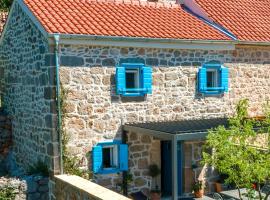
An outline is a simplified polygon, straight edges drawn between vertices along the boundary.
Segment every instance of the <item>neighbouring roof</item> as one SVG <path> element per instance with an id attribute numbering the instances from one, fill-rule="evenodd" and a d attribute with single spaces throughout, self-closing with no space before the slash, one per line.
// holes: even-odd
<path id="1" fill-rule="evenodd" d="M 188 120 L 177 121 L 157 122 L 144 123 L 128 124 L 124 126 L 126 126 L 155 131 L 157 131 L 170 134 L 178 134 L 208 132 L 208 130 L 216 128 L 221 125 L 225 126 L 225 128 L 229 128 L 229 122 L 227 118 L 217 118 L 213 119 L 208 119 Z"/>
<path id="2" fill-rule="evenodd" d="M 48 33 L 75 34 L 106 36 L 119 36 L 132 37 L 153 38 L 201 40 L 231 40 L 227 36 L 185 11 L 181 6 L 177 4 L 146 2 L 142 2 L 135 0 L 125 0 L 124 2 L 120 0 L 71 0 L 24 0 L 24 2 Z"/>
<path id="3" fill-rule="evenodd" d="M 196 0 L 197 3 L 205 10 L 209 17 L 233 33 L 239 40 L 244 41 L 266 42 L 270 42 L 270 0 Z"/>

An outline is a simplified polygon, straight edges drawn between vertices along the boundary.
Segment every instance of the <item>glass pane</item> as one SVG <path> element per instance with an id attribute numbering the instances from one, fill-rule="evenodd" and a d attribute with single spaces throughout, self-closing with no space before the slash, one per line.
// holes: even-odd
<path id="1" fill-rule="evenodd" d="M 127 74 L 126 72 L 126 88 L 131 89 L 135 88 L 136 84 L 135 85 L 136 79 L 136 73 L 132 72 L 128 72 Z"/>
<path id="2" fill-rule="evenodd" d="M 102 150 L 103 156 L 102 154 L 103 158 L 103 168 L 110 168 L 111 166 L 111 148 L 103 148 Z"/>
<path id="3" fill-rule="evenodd" d="M 207 71 L 207 87 L 215 87 L 215 78 L 216 80 L 215 74 L 217 74 L 213 71 Z"/>

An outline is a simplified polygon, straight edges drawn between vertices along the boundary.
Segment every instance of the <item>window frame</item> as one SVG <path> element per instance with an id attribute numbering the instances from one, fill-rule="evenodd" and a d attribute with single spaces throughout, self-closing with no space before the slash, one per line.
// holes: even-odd
<path id="1" fill-rule="evenodd" d="M 142 83 L 141 85 L 142 80 L 141 75 L 141 69 L 137 68 L 139 69 L 133 68 L 126 68 L 125 72 L 126 74 L 130 73 L 134 73 L 135 75 L 134 74 L 135 79 L 134 77 L 135 84 L 134 82 L 135 87 L 133 88 L 127 88 L 127 75 L 126 78 L 126 89 L 137 89 L 141 88 Z"/>
<path id="2" fill-rule="evenodd" d="M 106 145 L 102 147 L 102 149 L 109 148 L 110 150 L 110 163 L 111 167 L 103 167 L 103 170 L 110 170 L 117 169 L 119 167 L 118 158 L 118 145 Z M 116 167 L 113 167 L 114 166 Z"/>
<path id="3" fill-rule="evenodd" d="M 99 172 L 99 174 L 109 174 L 121 172 L 119 164 L 119 154 L 120 154 L 119 150 L 119 146 L 121 143 L 121 141 L 119 140 L 115 140 L 111 141 L 106 141 L 100 142 L 96 145 L 98 146 L 101 146 L 103 150 L 103 148 L 108 148 L 113 147 L 117 149 L 116 159 L 118 164 L 117 167 L 113 168 L 104 168 L 102 165 L 102 169 Z M 103 166 L 103 162 L 102 160 L 102 164 Z"/>
<path id="4" fill-rule="evenodd" d="M 226 67 L 221 64 L 214 63 L 210 63 L 208 64 L 204 64 L 200 69 L 198 73 L 198 91 L 203 94 L 206 95 L 217 95 L 222 94 L 226 92 L 228 92 L 228 82 L 229 78 L 228 76 L 229 72 L 227 67 Z M 208 76 L 207 72 L 209 72 L 210 71 L 216 71 L 215 86 L 213 87 L 208 87 Z M 205 72 L 205 78 L 201 77 L 200 76 L 204 74 Z M 224 77 L 226 77 L 225 80 L 227 81 L 224 81 Z M 225 76 L 226 74 L 227 76 L 227 77 Z M 204 73 L 202 72 L 205 71 Z"/>
<path id="5" fill-rule="evenodd" d="M 207 69 L 206 70 L 206 75 L 208 72 L 212 72 L 213 73 L 213 77 L 212 84 L 214 86 L 210 87 L 207 86 L 207 88 L 212 88 L 219 87 L 220 83 L 220 73 L 218 69 L 214 68 L 209 68 Z M 206 85 L 208 85 L 208 74 L 206 77 Z"/>
<path id="6" fill-rule="evenodd" d="M 152 84 L 153 86 L 152 79 L 152 67 L 146 65 L 142 63 L 122 63 L 116 67 L 116 94 L 125 97 L 135 97 L 144 96 L 148 94 L 152 94 Z M 138 86 L 134 88 L 127 88 L 127 79 L 126 75 L 128 71 L 133 72 L 137 72 L 136 79 L 137 83 L 134 83 Z"/>

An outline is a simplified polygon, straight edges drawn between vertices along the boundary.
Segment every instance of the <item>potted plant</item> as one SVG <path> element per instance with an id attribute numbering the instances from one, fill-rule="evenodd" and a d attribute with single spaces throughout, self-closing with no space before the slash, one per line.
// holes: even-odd
<path id="1" fill-rule="evenodd" d="M 161 193 L 158 186 L 156 178 L 157 178 L 157 177 L 160 173 L 161 172 L 157 164 L 153 164 L 149 166 L 149 174 L 152 178 L 152 184 L 150 194 L 150 199 L 153 200 L 160 200 L 161 198 Z M 154 189 L 153 187 L 154 185 Z"/>
<path id="2" fill-rule="evenodd" d="M 193 186 L 193 191 L 196 199 L 197 198 L 202 198 L 204 194 L 204 190 L 202 181 L 196 181 Z"/>
<path id="3" fill-rule="evenodd" d="M 225 180 L 229 177 L 227 175 L 222 173 L 221 175 L 220 173 L 219 179 L 215 184 L 216 188 L 216 192 L 220 193 L 221 192 L 227 189 L 229 187 L 225 184 Z"/>

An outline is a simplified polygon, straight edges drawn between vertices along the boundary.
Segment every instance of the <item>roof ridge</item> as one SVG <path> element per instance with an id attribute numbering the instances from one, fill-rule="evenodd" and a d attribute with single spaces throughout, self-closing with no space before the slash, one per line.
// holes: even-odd
<path id="1" fill-rule="evenodd" d="M 145 0 L 86 0 L 86 2 L 90 2 L 105 3 L 109 3 L 126 4 L 142 6 L 147 6 L 157 8 L 163 7 L 168 8 L 177 8 L 181 5 L 175 2 L 152 2 Z"/>

